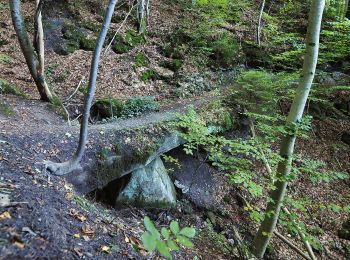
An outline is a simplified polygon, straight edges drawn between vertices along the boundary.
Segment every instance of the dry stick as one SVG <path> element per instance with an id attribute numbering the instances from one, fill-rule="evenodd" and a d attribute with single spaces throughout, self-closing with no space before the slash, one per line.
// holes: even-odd
<path id="1" fill-rule="evenodd" d="M 82 82 L 85 80 L 85 76 L 84 75 L 80 81 L 79 81 L 78 85 L 74 91 L 65 101 L 66 103 L 68 101 L 76 94 L 80 87 Z"/>
<path id="2" fill-rule="evenodd" d="M 309 257 L 303 252 L 295 245 L 285 237 L 276 230 L 274 230 L 274 234 L 277 236 L 290 247 L 305 258 L 305 259 L 309 260 L 313 260 Z M 243 196 L 239 196 L 242 198 L 243 202 L 244 205 L 246 206 L 249 204 Z"/>
<path id="3" fill-rule="evenodd" d="M 64 105 L 62 101 L 61 106 L 65 112 L 67 116 L 68 125 L 71 126 L 70 115 L 68 111 Z"/>
<path id="4" fill-rule="evenodd" d="M 293 224 L 296 226 L 297 230 L 297 231 L 307 250 L 309 255 L 312 260 L 316 260 L 317 259 L 315 255 L 309 242 L 299 228 L 298 224 L 293 219 Z M 284 207 L 281 209 L 288 215 L 290 215 L 290 213 L 288 209 Z"/>
<path id="5" fill-rule="evenodd" d="M 293 222 L 294 226 L 296 227 L 299 235 L 307 250 L 309 255 L 310 255 L 311 260 L 315 260 L 317 259 L 314 254 L 310 244 L 305 237 L 305 236 L 301 231 L 298 226 L 298 225 L 294 220 Z M 263 161 L 267 171 L 270 176 L 272 174 L 272 170 L 266 157 L 262 150 L 260 148 L 260 152 L 262 155 Z M 253 120 L 248 119 L 249 121 L 250 128 L 252 135 L 253 138 L 257 137 L 256 136 L 254 125 L 252 121 Z M 288 209 L 284 207 L 281 209 L 288 215 L 290 215 L 290 213 Z"/>
<path id="6" fill-rule="evenodd" d="M 112 39 L 106 48 L 103 54 L 104 55 L 106 55 L 107 51 L 108 51 L 112 44 L 115 39 L 115 38 L 120 30 L 124 25 L 127 20 L 127 19 L 130 15 L 132 11 L 137 4 L 136 4 L 132 6 L 124 19 L 119 27 L 116 31 Z"/>
<path id="7" fill-rule="evenodd" d="M 277 231 L 275 229 L 274 234 L 279 238 L 291 248 L 299 254 L 304 258 L 308 260 L 310 260 L 312 259 L 303 252 L 295 245 L 289 240 Z"/>

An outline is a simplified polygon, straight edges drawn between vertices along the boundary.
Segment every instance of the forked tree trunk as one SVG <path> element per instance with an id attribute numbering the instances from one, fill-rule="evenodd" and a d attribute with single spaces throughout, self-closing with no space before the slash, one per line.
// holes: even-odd
<path id="1" fill-rule="evenodd" d="M 258 20 L 257 23 L 257 31 L 256 40 L 258 45 L 260 46 L 261 42 L 261 29 L 262 17 L 265 5 L 265 0 L 262 0 L 261 3 L 260 7 Z"/>
<path id="2" fill-rule="evenodd" d="M 34 40 L 35 46 L 33 47 L 29 39 L 25 26 L 21 9 L 21 0 L 10 0 L 10 6 L 12 19 L 13 23 L 22 52 L 24 56 L 31 75 L 35 83 L 40 95 L 41 100 L 51 102 L 52 100 L 52 95 L 45 80 L 44 71 L 44 42 L 42 22 L 41 15 L 42 1 L 36 0 L 35 28 L 35 32 Z"/>
<path id="3" fill-rule="evenodd" d="M 292 135 L 288 135 L 283 138 L 280 149 L 280 155 L 283 160 L 279 162 L 277 170 L 277 180 L 275 183 L 275 189 L 270 192 L 270 197 L 265 214 L 265 218 L 262 223 L 252 243 L 252 253 L 258 258 L 262 258 L 278 221 L 281 206 L 284 199 L 287 188 L 287 178 L 289 175 L 291 170 L 292 158 L 296 137 L 294 132 Z M 306 52 L 303 67 L 302 74 L 300 78 L 297 91 L 287 119 L 286 125 L 290 126 L 296 123 L 300 122 L 315 74 L 319 49 L 319 41 L 322 16 L 325 4 L 325 0 L 313 0 L 311 6 L 309 17 L 306 41 Z"/>
<path id="4" fill-rule="evenodd" d="M 88 122 L 90 114 L 90 110 L 93 100 L 96 88 L 96 84 L 99 64 L 100 60 L 101 53 L 103 46 L 111 21 L 115 6 L 119 0 L 110 0 L 107 8 L 102 26 L 101 32 L 100 32 L 94 52 L 91 65 L 89 82 L 87 96 L 86 94 L 82 119 L 80 130 L 79 143 L 77 149 L 75 153 L 69 161 L 61 163 L 46 162 L 46 169 L 52 173 L 58 175 L 63 175 L 68 173 L 80 167 L 80 162 L 82 158 L 84 153 L 88 135 Z"/>

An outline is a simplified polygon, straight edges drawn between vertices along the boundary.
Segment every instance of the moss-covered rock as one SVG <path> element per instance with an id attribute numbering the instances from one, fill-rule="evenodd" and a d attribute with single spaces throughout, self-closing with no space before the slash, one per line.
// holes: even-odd
<path id="1" fill-rule="evenodd" d="M 172 208 L 176 206 L 176 194 L 174 185 L 169 177 L 161 159 L 158 157 L 146 166 L 136 170 L 132 173 L 131 180 L 125 188 L 119 195 L 117 199 L 117 205 L 120 204 L 135 205 L 144 208 Z"/>
<path id="2" fill-rule="evenodd" d="M 153 69 L 149 69 L 143 72 L 142 73 L 140 77 L 141 80 L 145 82 L 147 82 L 151 80 L 155 80 L 159 78 L 159 77 L 158 73 L 154 70 Z"/>
<path id="3" fill-rule="evenodd" d="M 73 53 L 77 50 L 79 49 L 79 43 L 73 40 L 71 41 L 67 41 L 60 46 L 55 49 L 56 53 L 60 55 L 67 55 Z"/>
<path id="4" fill-rule="evenodd" d="M 135 97 L 130 99 L 122 100 L 109 98 L 105 98 L 97 101 L 95 103 L 91 108 L 91 117 L 95 120 L 99 121 L 115 117 L 116 118 L 123 117 L 121 118 L 126 118 L 140 115 L 144 113 L 153 111 L 158 109 L 159 105 L 154 99 L 154 97 Z"/>
<path id="5" fill-rule="evenodd" d="M 93 51 L 94 50 L 97 43 L 97 39 L 95 38 L 90 38 L 84 36 L 79 39 L 79 46 L 81 49 L 89 51 Z"/>
<path id="6" fill-rule="evenodd" d="M 119 34 L 115 37 L 113 46 L 112 47 L 113 51 L 114 51 L 118 54 L 120 54 L 128 52 L 134 48 L 145 42 L 144 38 L 141 34 L 139 36 L 137 32 L 133 30 L 129 30 L 129 32 L 128 30 L 123 38 L 123 36 Z"/>
<path id="7" fill-rule="evenodd" d="M 122 101 L 121 100 L 105 98 L 97 101 L 95 103 L 91 108 L 91 117 L 95 119 L 96 120 L 100 120 L 108 118 L 116 117 L 120 117 L 124 105 Z"/>
<path id="8" fill-rule="evenodd" d="M 174 60 L 162 61 L 159 65 L 165 68 L 167 68 L 175 72 L 176 72 L 181 68 L 183 64 L 183 60 L 181 59 L 172 59 Z"/>
<path id="9" fill-rule="evenodd" d="M 133 47 L 126 43 L 124 40 L 123 36 L 122 36 L 119 34 L 117 34 L 114 40 L 114 45 L 113 43 L 112 49 L 115 53 L 120 54 L 126 53 L 130 51 Z"/>
<path id="10" fill-rule="evenodd" d="M 87 51 L 91 51 L 95 48 L 97 40 L 97 33 L 93 30 L 97 30 L 98 25 L 93 24 L 92 22 L 80 24 L 78 25 L 68 21 L 63 24 L 62 31 L 65 42 L 57 52 L 62 55 L 66 55 L 74 52 L 79 49 L 82 49 Z"/>

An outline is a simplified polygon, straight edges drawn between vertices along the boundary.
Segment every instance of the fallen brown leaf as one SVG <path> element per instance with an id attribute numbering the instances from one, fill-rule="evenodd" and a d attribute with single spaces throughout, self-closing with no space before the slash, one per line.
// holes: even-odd
<path id="1" fill-rule="evenodd" d="M 83 255 L 82 248 L 78 247 L 74 247 L 74 249 L 73 249 L 76 254 L 80 257 L 84 256 Z"/>
<path id="2" fill-rule="evenodd" d="M 86 221 L 87 219 L 87 218 L 76 210 L 75 209 L 71 209 L 68 214 L 73 217 L 81 221 L 82 222 Z"/>
<path id="3" fill-rule="evenodd" d="M 67 200 L 71 200 L 73 197 L 73 193 L 71 192 L 67 192 L 65 197 Z"/>
<path id="4" fill-rule="evenodd" d="M 101 251 L 106 252 L 104 253 L 110 254 L 111 252 L 110 253 L 110 248 L 107 246 L 102 246 L 101 249 Z"/>
<path id="5" fill-rule="evenodd" d="M 94 234 L 94 231 L 90 225 L 83 225 L 82 228 L 82 232 L 85 234 L 89 235 Z"/>
<path id="6" fill-rule="evenodd" d="M 11 218 L 11 217 L 10 213 L 6 211 L 7 212 L 2 212 L 4 213 L 0 214 L 0 220 L 12 219 Z"/>
<path id="7" fill-rule="evenodd" d="M 21 249 L 23 249 L 25 247 L 24 243 L 16 241 L 14 243 L 15 246 Z"/>

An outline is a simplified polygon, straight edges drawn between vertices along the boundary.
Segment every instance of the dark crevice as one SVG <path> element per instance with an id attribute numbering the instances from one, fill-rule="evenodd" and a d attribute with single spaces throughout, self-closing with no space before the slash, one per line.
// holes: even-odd
<path id="1" fill-rule="evenodd" d="M 124 176 L 109 183 L 104 187 L 100 189 L 97 189 L 91 192 L 87 195 L 88 197 L 89 198 L 102 203 L 106 205 L 107 206 L 115 207 L 116 205 L 116 200 L 121 191 L 126 187 L 129 182 L 131 178 L 131 172 L 130 174 L 124 175 Z"/>

